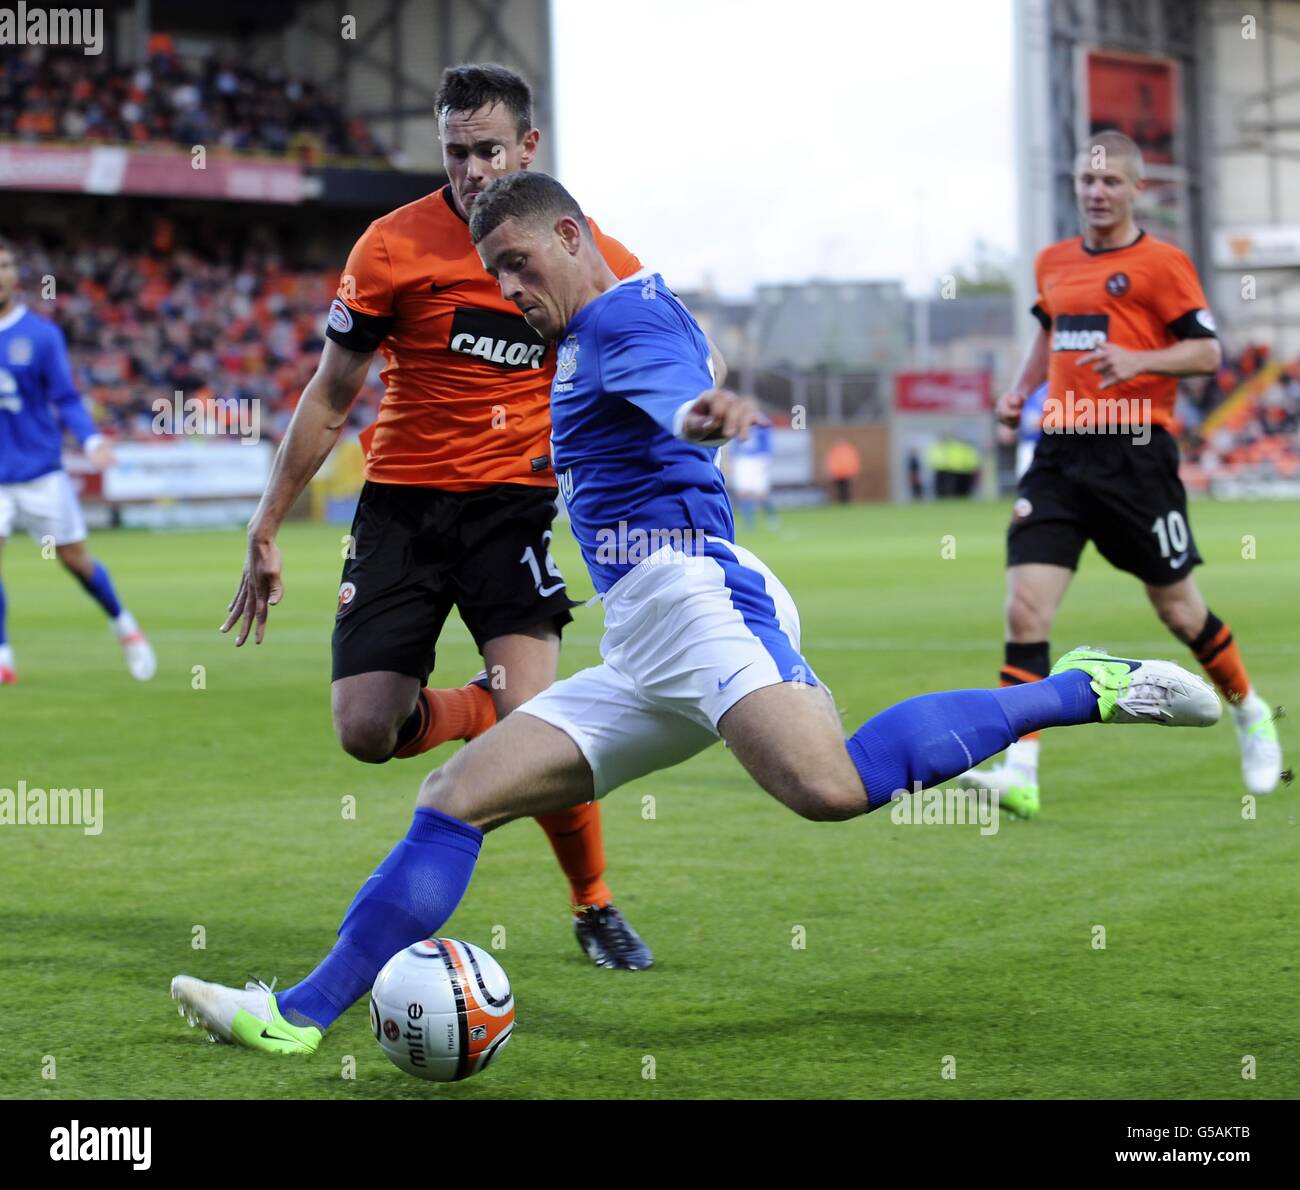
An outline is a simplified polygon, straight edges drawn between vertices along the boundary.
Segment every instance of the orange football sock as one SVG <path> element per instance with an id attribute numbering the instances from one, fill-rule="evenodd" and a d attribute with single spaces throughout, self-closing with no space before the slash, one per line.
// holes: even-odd
<path id="1" fill-rule="evenodd" d="M 393 754 L 398 758 L 414 757 L 452 739 L 470 740 L 487 731 L 496 721 L 495 707 L 490 693 L 476 685 L 444 689 L 421 688 L 416 708 L 422 721 L 415 735 Z"/>
<path id="2" fill-rule="evenodd" d="M 1189 647 L 1219 690 L 1230 703 L 1237 704 L 1250 692 L 1250 681 L 1229 627 L 1210 612 L 1203 629 Z"/>
<path id="3" fill-rule="evenodd" d="M 1006 646 L 1006 659 L 1000 671 L 999 683 L 1002 688 L 1041 680 L 1046 677 L 1050 667 L 1049 642 L 1039 642 L 1028 644 L 1008 642 Z M 1019 738 L 1028 741 L 1039 741 L 1041 732 L 1032 731 Z"/>
<path id="4" fill-rule="evenodd" d="M 606 866 L 601 818 L 598 804 L 594 802 L 577 806 L 559 813 L 538 816 L 536 820 L 546 832 L 558 860 L 571 886 L 573 906 L 608 906 L 613 897 L 603 878 Z"/>

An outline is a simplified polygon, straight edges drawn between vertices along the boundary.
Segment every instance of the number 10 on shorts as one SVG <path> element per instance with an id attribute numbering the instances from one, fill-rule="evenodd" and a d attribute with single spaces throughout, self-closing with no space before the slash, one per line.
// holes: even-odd
<path id="1" fill-rule="evenodd" d="M 1189 542 L 1189 535 L 1186 522 L 1181 512 L 1175 510 L 1170 512 L 1164 517 L 1157 517 L 1151 529 L 1157 536 L 1160 544 L 1162 557 L 1169 558 L 1174 553 L 1182 554 L 1187 549 Z"/>

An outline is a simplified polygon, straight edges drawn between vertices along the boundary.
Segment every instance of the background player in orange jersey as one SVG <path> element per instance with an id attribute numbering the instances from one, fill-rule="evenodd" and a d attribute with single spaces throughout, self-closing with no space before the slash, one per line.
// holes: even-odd
<path id="1" fill-rule="evenodd" d="M 250 527 L 247 563 L 223 631 L 242 621 L 235 644 L 243 645 L 254 623 L 261 644 L 269 607 L 282 599 L 281 556 L 274 540 L 284 516 L 333 448 L 377 350 L 383 355 L 385 393 L 376 422 L 363 438 L 367 454 L 364 486 L 351 532 L 356 552 L 344 565 L 333 638 L 332 711 L 339 743 L 355 758 L 374 763 L 420 754 L 450 739 L 472 739 L 550 684 L 556 677 L 561 628 L 572 619 L 565 582 L 548 550 L 557 492 L 550 456 L 549 394 L 555 355 L 485 273 L 470 238 L 466 217 L 477 196 L 495 177 L 529 167 L 538 146 L 528 83 L 502 66 L 465 64 L 445 71 L 436 103 L 448 186 L 374 221 L 352 249 L 331 311 L 320 366 L 302 395 Z M 598 966 L 640 970 L 653 962 L 650 950 L 613 905 L 605 868 L 599 807 L 594 802 L 539 819 L 570 882 L 578 942 Z M 453 605 L 473 637 L 487 667 L 481 679 L 454 689 L 428 689 L 437 640 Z M 591 224 L 610 269 L 623 278 L 641 268 L 637 258 Z"/>
<path id="2" fill-rule="evenodd" d="M 1049 632 L 1084 547 L 1090 539 L 1111 564 L 1138 577 L 1163 624 L 1192 650 L 1232 708 L 1241 750 L 1243 779 L 1250 793 L 1269 793 L 1283 776 L 1281 751 L 1271 707 L 1254 691 L 1229 627 L 1210 610 L 1190 573 L 1201 560 L 1191 534 L 1176 442 L 1166 428 L 1172 416 L 1178 377 L 1214 373 L 1222 360 L 1215 325 L 1193 263 L 1178 249 L 1148 236 L 1134 221 L 1134 204 L 1143 179 L 1142 155 L 1132 140 L 1118 131 L 1099 132 L 1075 160 L 1075 191 L 1084 235 L 1048 246 L 1036 259 L 1036 315 L 1041 325 L 1015 384 L 997 405 L 1001 421 L 1015 427 L 1028 395 L 1045 380 L 1049 383 L 1043 430 L 1032 464 L 1021 479 L 1009 532 L 1003 685 L 1039 680 L 1049 672 Z M 1039 811 L 1038 741 L 1036 734 L 1011 745 L 1002 764 L 967 774 L 967 779 L 1000 791 L 1002 807 L 1027 818 Z"/>

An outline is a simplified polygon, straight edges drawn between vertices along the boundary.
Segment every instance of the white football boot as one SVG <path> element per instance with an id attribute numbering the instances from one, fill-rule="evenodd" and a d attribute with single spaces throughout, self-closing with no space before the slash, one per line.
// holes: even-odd
<path id="1" fill-rule="evenodd" d="M 123 650 L 128 670 L 137 681 L 148 681 L 155 675 L 157 666 L 154 651 L 137 624 L 130 612 L 124 609 L 112 623 L 113 631 Z"/>
<path id="2" fill-rule="evenodd" d="M 1250 794 L 1265 795 L 1274 791 L 1283 777 L 1283 759 L 1273 710 L 1252 688 L 1238 704 L 1230 706 L 1241 752 L 1241 766 L 1244 784 Z"/>

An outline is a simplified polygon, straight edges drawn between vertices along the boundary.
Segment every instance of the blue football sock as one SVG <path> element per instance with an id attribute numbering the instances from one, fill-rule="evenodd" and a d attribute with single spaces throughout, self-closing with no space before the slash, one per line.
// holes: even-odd
<path id="1" fill-rule="evenodd" d="M 895 792 L 911 793 L 916 788 L 931 788 L 961 773 L 1000 751 L 1031 730 L 1099 721 L 1098 699 L 1085 672 L 1069 671 L 1040 681 L 991 690 L 977 689 L 927 694 L 909 699 L 874 716 L 846 741 L 846 747 L 868 793 L 869 811 L 889 803 Z"/>
<path id="2" fill-rule="evenodd" d="M 435 933 L 451 915 L 467 888 L 483 840 L 480 830 L 433 809 L 417 808 L 407 836 L 396 845 L 357 894 L 339 928 L 338 942 L 314 971 L 301 982 L 277 994 L 278 1009 L 292 1024 L 315 1024 L 323 1030 L 370 989 L 382 966 L 398 951 Z"/>
<path id="3" fill-rule="evenodd" d="M 115 619 L 121 614 L 122 608 L 115 591 L 110 576 L 102 563 L 95 560 L 91 576 L 87 579 L 73 570 L 74 574 L 83 587 L 100 605 L 111 619 Z"/>
<path id="4" fill-rule="evenodd" d="M 0 581 L 0 646 L 7 644 L 7 631 L 6 627 L 7 613 L 7 605 L 4 586 L 2 581 Z"/>

